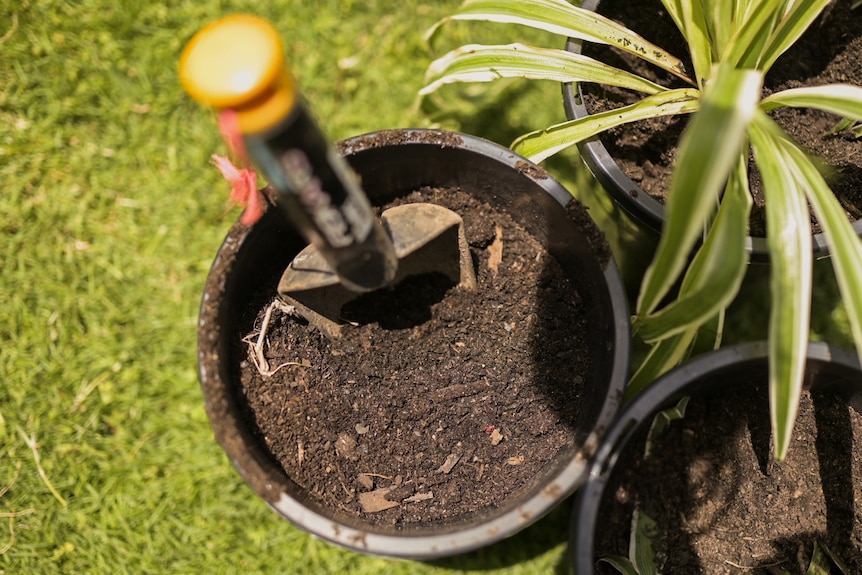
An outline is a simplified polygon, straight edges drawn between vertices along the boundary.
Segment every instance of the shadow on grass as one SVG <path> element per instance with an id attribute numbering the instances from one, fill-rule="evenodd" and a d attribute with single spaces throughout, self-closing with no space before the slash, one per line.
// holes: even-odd
<path id="1" fill-rule="evenodd" d="M 572 501 L 570 497 L 551 511 L 548 515 L 518 534 L 489 546 L 464 554 L 437 560 L 425 561 L 429 565 L 450 570 L 483 571 L 509 567 L 532 560 L 568 540 L 569 524 L 571 513 Z M 568 555 L 564 553 L 554 569 L 553 575 L 565 575 L 569 573 Z"/>
<path id="2" fill-rule="evenodd" d="M 443 128 L 474 135 L 508 147 L 519 137 L 531 131 L 545 128 L 551 124 L 565 121 L 561 97 L 554 100 L 539 92 L 549 87 L 515 79 L 502 80 L 489 84 L 448 86 L 443 93 L 429 95 L 422 100 L 420 107 L 422 113 L 430 122 Z M 547 109 L 536 108 L 536 102 L 547 102 Z"/>

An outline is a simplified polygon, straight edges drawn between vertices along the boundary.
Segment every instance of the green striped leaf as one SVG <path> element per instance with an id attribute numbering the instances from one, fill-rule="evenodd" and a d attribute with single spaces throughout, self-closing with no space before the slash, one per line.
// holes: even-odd
<path id="1" fill-rule="evenodd" d="M 695 80 L 701 89 L 712 72 L 713 58 L 713 49 L 709 35 L 709 30 L 702 2 L 686 0 L 677 3 L 675 7 L 679 12 L 680 21 L 678 25 L 685 38 L 694 69 Z"/>
<path id="2" fill-rule="evenodd" d="M 737 20 L 737 27 L 728 43 L 726 52 L 722 55 L 722 61 L 740 68 L 757 68 L 760 61 L 763 48 L 768 42 L 778 22 L 787 0 L 760 0 L 749 5 L 748 9 L 744 18 Z"/>
<path id="3" fill-rule="evenodd" d="M 852 134 L 854 138 L 858 138 L 862 137 L 862 122 L 856 120 L 851 118 L 844 118 L 835 125 L 831 130 L 835 133 L 839 133 L 844 131 L 848 131 Z"/>
<path id="4" fill-rule="evenodd" d="M 737 294 L 747 267 L 748 259 L 745 245 L 748 229 L 748 220 L 752 202 L 747 183 L 747 155 L 740 154 L 737 167 L 732 173 L 722 199 L 720 208 L 703 245 L 691 263 L 686 274 L 677 299 L 657 312 L 638 319 L 634 327 L 637 334 L 647 342 L 653 342 L 701 325 L 727 307 Z"/>
<path id="5" fill-rule="evenodd" d="M 840 204 L 815 166 L 808 158 L 803 151 L 794 146 L 788 153 L 796 163 L 803 176 L 809 199 L 829 245 L 831 260 L 844 305 L 846 307 L 851 329 L 857 351 L 862 358 L 862 242 L 848 220 Z"/>
<path id="6" fill-rule="evenodd" d="M 435 23 L 426 34 L 426 39 L 430 42 L 441 26 L 450 21 L 461 20 L 473 20 L 524 25 L 568 37 L 615 46 L 666 70 L 691 83 L 680 60 L 661 48 L 645 40 L 641 36 L 619 24 L 593 11 L 574 6 L 564 0 L 467 0 L 452 14 Z"/>
<path id="7" fill-rule="evenodd" d="M 590 82 L 621 87 L 649 94 L 665 91 L 664 87 L 637 76 L 588 57 L 562 50 L 539 48 L 516 43 L 507 45 L 465 45 L 430 63 L 426 76 L 426 84 L 418 93 L 423 96 L 435 91 L 444 85 L 459 82 L 488 82 L 503 78 L 519 78 L 549 80 L 560 82 Z"/>
<path id="8" fill-rule="evenodd" d="M 790 11 L 784 16 L 770 37 L 767 45 L 762 48 L 759 60 L 759 68 L 765 72 L 769 70 L 777 59 L 789 48 L 796 43 L 799 39 L 823 11 L 831 0 L 798 0 L 791 3 Z"/>
<path id="9" fill-rule="evenodd" d="M 689 255 L 714 211 L 729 174 L 737 161 L 744 142 L 749 122 L 757 108 L 763 76 L 753 70 L 739 70 L 721 65 L 715 80 L 708 87 L 701 102 L 701 109 L 694 116 L 682 136 L 666 204 L 667 217 L 656 254 L 643 279 L 636 314 L 643 317 L 653 313 L 688 263 Z"/>
<path id="10" fill-rule="evenodd" d="M 736 16 L 742 8 L 739 2 L 731 1 L 723 1 L 719 2 L 713 2 L 705 7 L 710 37 L 714 56 L 716 60 L 721 60 L 723 54 L 729 46 L 730 40 L 735 29 L 737 21 Z"/>
<path id="11" fill-rule="evenodd" d="M 536 162 L 541 162 L 556 153 L 577 143 L 588 139 L 610 128 L 631 122 L 654 117 L 691 113 L 699 108 L 699 91 L 692 89 L 670 90 L 646 97 L 635 104 L 570 121 L 524 135 L 511 144 L 514 151 Z"/>
<path id="12" fill-rule="evenodd" d="M 763 177 L 771 271 L 770 282 L 772 298 L 769 331 L 769 396 L 776 457 L 783 460 L 788 450 L 797 413 L 802 384 L 809 333 L 813 262 L 810 217 L 804 191 L 805 179 L 800 171 L 797 159 L 790 153 L 796 147 L 764 112 L 759 111 L 752 123 L 751 140 L 757 165 Z"/>
<path id="13" fill-rule="evenodd" d="M 789 89 L 777 92 L 763 99 L 761 103 L 761 109 L 768 111 L 783 106 L 802 108 L 814 108 L 855 120 L 862 120 L 862 87 L 846 84 L 832 84 L 821 86 Z"/>

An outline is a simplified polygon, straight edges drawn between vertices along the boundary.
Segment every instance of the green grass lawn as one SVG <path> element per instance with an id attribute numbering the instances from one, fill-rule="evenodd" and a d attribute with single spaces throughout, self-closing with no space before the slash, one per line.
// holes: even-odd
<path id="1" fill-rule="evenodd" d="M 251 493 L 212 438 L 196 376 L 196 316 L 205 276 L 221 240 L 239 212 L 228 205 L 228 189 L 208 160 L 211 153 L 225 153 L 211 114 L 184 96 L 175 71 L 182 46 L 205 23 L 226 14 L 247 10 L 271 19 L 283 35 L 291 64 L 318 118 L 334 140 L 384 128 L 427 125 L 415 106 L 415 96 L 431 56 L 422 41 L 423 30 L 457 4 L 457 0 L 323 0 L 146 2 L 125 0 L 25 1 L 0 2 L 0 241 L 0 374 L 0 489 L 11 484 L 0 497 L 0 574 L 241 573 L 549 573 L 562 568 L 568 514 L 563 510 L 512 542 L 452 560 L 433 563 L 391 561 L 343 551 L 316 540 L 279 518 Z M 550 86 L 547 112 L 534 124 L 527 89 L 504 94 L 513 102 L 507 118 L 485 116 L 487 134 L 507 141 L 522 131 L 563 117 L 557 87 Z"/>
<path id="2" fill-rule="evenodd" d="M 212 115 L 187 98 L 179 86 L 176 69 L 181 46 L 205 23 L 226 14 L 247 10 L 271 19 L 282 33 L 293 69 L 320 122 L 334 139 L 387 128 L 429 125 L 414 103 L 431 55 L 421 40 L 425 28 L 455 7 L 459 0 L 278 0 L 270 2 L 198 0 L 159 2 L 120 0 L 5 0 L 0 8 L 0 351 L 0 574 L 279 573 L 564 573 L 568 506 L 510 541 L 461 557 L 429 563 L 384 560 L 339 550 L 310 537 L 271 512 L 244 484 L 212 437 L 196 375 L 196 323 L 199 300 L 208 268 L 227 230 L 239 213 L 227 204 L 228 189 L 208 160 L 211 153 L 224 153 Z M 507 143 L 520 133 L 563 120 L 558 86 L 510 84 L 489 91 L 465 90 L 465 105 L 435 113 L 441 124 Z M 443 43 L 476 40 L 456 25 Z M 831 308 L 821 313 L 824 330 L 832 329 Z M 568 177 L 569 164 L 561 162 L 561 175 Z"/>

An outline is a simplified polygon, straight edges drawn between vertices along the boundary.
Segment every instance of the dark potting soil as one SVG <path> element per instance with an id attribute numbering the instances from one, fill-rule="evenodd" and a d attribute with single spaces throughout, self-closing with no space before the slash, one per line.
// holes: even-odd
<path id="1" fill-rule="evenodd" d="M 743 388 L 735 388 L 734 393 L 691 399 L 684 419 L 670 423 L 647 458 L 643 457 L 643 434 L 625 449 L 606 491 L 597 532 L 597 558 L 611 554 L 628 555 L 628 535 L 634 504 L 658 523 L 658 570 L 665 575 L 763 575 L 806 574 L 814 544 L 825 545 L 848 564 L 851 574 L 862 572 L 862 417 L 837 395 L 804 392 L 789 454 L 783 462 L 772 459 L 768 403 L 764 384 Z M 601 564 L 598 573 L 615 573 Z"/>
<path id="2" fill-rule="evenodd" d="M 765 95 L 783 89 L 836 83 L 862 84 L 862 24 L 858 9 L 853 13 L 847 0 L 833 0 L 821 16 L 794 46 L 779 59 L 767 75 L 764 90 Z M 836 135 L 833 130 L 840 117 L 814 110 L 784 108 L 771 113 L 772 117 L 805 149 L 832 168 L 826 179 L 852 221 L 862 216 L 862 139 L 854 139 L 848 131 Z M 687 122 L 686 116 L 645 120 L 614 129 L 601 136 L 602 142 L 626 174 L 647 193 L 662 202 L 667 191 L 679 137 Z M 647 39 L 686 61 L 688 57 L 686 46 L 680 34 L 657 0 L 634 3 L 626 0 L 602 0 L 598 11 L 624 24 Z M 586 46 L 584 52 L 599 59 L 633 71 L 664 85 L 680 87 L 684 84 L 667 73 L 644 64 L 640 59 L 620 54 L 604 47 Z M 642 97 L 623 90 L 601 86 L 588 86 L 585 97 L 589 110 L 608 109 L 637 101 Z M 755 202 L 750 221 L 750 234 L 759 237 L 766 236 L 762 186 L 758 172 L 754 168 L 751 173 L 751 187 Z M 820 230 L 812 216 L 815 232 Z"/>
<path id="3" fill-rule="evenodd" d="M 271 369 L 285 364 L 271 376 L 262 375 L 251 359 L 248 341 L 256 341 L 267 308 L 273 299 L 278 277 L 262 288 L 236 334 L 236 356 L 249 358 L 236 366 L 247 405 L 247 416 L 283 470 L 319 503 L 374 524 L 397 526 L 439 524 L 494 510 L 538 484 L 564 456 L 573 456 L 574 431 L 589 363 L 584 308 L 576 288 L 551 256 L 508 216 L 457 190 L 420 189 L 395 203 L 424 201 L 444 205 L 462 215 L 479 283 L 475 291 L 453 287 L 447 278 L 434 276 L 410 277 L 397 287 L 362 296 L 342 308 L 347 324 L 340 339 L 329 340 L 300 317 L 274 310 L 267 330 L 265 355 Z"/>

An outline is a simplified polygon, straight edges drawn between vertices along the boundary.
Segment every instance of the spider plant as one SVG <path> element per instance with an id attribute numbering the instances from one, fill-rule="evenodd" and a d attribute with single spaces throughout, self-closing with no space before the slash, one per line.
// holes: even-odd
<path id="1" fill-rule="evenodd" d="M 615 126 L 651 117 L 692 113 L 682 138 L 666 202 L 666 220 L 658 249 L 640 287 L 632 329 L 652 348 L 628 384 L 630 396 L 688 356 L 702 325 L 722 322 L 724 311 L 737 294 L 747 266 L 745 243 L 752 200 L 748 185 L 749 153 L 762 174 L 771 264 L 770 357 L 770 400 L 776 457 L 785 457 L 797 411 L 809 331 L 812 282 L 812 245 L 809 215 L 810 204 L 829 244 L 833 267 L 847 311 L 857 351 L 862 351 L 862 244 L 814 161 L 772 120 L 768 112 L 783 106 L 817 108 L 844 118 L 848 128 L 862 118 L 862 88 L 845 84 L 797 88 L 762 96 L 763 77 L 774 63 L 812 24 L 831 0 L 660 0 L 686 40 L 692 69 L 687 71 L 681 60 L 622 25 L 562 0 L 468 0 L 427 32 L 429 41 L 448 21 L 469 20 L 517 24 L 588 42 L 606 44 L 640 57 L 684 80 L 686 87 L 670 88 L 580 54 L 520 44 L 463 46 L 430 63 L 421 97 L 454 82 L 487 82 L 503 77 L 598 83 L 632 90 L 643 96 L 637 103 L 528 133 L 514 142 L 513 149 L 537 162 Z M 679 280 L 681 288 L 670 303 L 662 305 Z"/>

